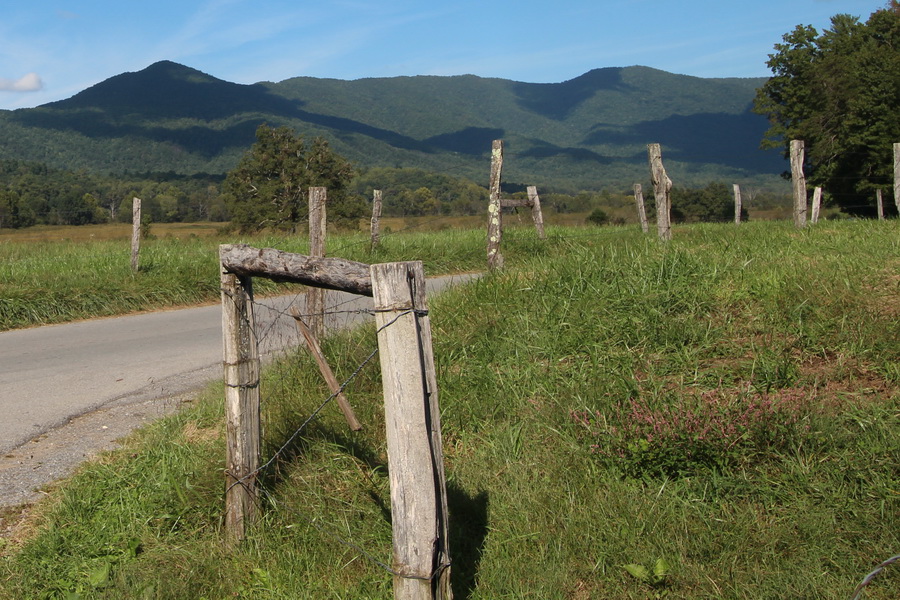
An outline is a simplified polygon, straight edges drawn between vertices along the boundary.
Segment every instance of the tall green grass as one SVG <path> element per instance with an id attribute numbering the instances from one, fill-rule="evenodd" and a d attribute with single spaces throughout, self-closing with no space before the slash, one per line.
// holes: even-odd
<path id="1" fill-rule="evenodd" d="M 506 237 L 507 270 L 454 289 L 431 302 L 450 508 L 452 578 L 455 598 L 847 598 L 865 574 L 900 548 L 900 327 L 897 317 L 900 244 L 896 223 L 839 222 L 799 231 L 781 223 L 679 227 L 668 245 L 625 229 L 552 229 L 545 244 L 523 229 Z M 369 365 L 347 391 L 365 430 L 350 433 L 336 407 L 328 406 L 266 474 L 263 518 L 242 547 L 230 551 L 220 542 L 224 457 L 221 389 L 212 389 L 195 407 L 139 432 L 122 449 L 86 466 L 36 510 L 30 537 L 4 552 L 1 596 L 12 598 L 391 598 L 391 576 L 375 562 L 390 563 L 390 508 L 378 367 Z M 265 454 L 272 456 L 328 394 L 308 356 L 301 352 L 267 369 L 263 383 Z M 371 325 L 324 344 L 339 378 L 348 377 L 375 346 Z M 868 587 L 866 598 L 896 598 L 900 574 L 889 569 Z M 634 565 L 663 566 L 659 578 L 636 577 Z M 697 423 L 712 425 L 713 439 L 698 437 Z"/>
<path id="2" fill-rule="evenodd" d="M 218 301 L 219 297 L 218 245 L 222 243 L 247 243 L 260 247 L 274 247 L 291 252 L 308 253 L 307 237 L 267 236 L 244 238 L 214 236 L 166 237 L 144 241 L 141 247 L 139 272 L 132 272 L 130 264 L 130 244 L 122 240 L 98 240 L 26 242 L 7 241 L 0 243 L 0 331 L 9 329 Z M 423 260 L 428 274 L 434 275 L 456 271 L 480 269 L 486 260 L 482 233 L 474 230 L 437 232 L 410 231 L 384 235 L 380 245 L 372 251 L 369 236 L 361 233 L 330 235 L 327 254 L 367 263 L 412 260 Z M 283 288 L 262 280 L 257 288 L 261 294 L 274 293 Z"/>

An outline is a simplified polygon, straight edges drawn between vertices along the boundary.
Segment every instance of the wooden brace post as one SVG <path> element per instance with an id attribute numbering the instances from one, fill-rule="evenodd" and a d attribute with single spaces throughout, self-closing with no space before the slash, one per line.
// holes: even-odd
<path id="1" fill-rule="evenodd" d="M 353 410 L 346 397 L 341 390 L 341 387 L 333 373 L 318 342 L 313 333 L 303 319 L 296 307 L 291 307 L 290 312 L 295 321 L 297 326 L 316 362 L 324 379 L 329 387 L 346 419 L 351 430 L 356 431 L 362 430 L 362 426 L 357 419 Z"/>

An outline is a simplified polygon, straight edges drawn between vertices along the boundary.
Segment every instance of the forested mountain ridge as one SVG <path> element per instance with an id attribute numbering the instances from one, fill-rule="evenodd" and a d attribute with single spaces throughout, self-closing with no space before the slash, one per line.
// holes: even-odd
<path id="1" fill-rule="evenodd" d="M 348 81 L 305 77 L 246 85 L 224 81 L 177 63 L 162 61 L 138 72 L 117 75 L 67 99 L 31 109 L 0 111 L 0 158 L 38 161 L 55 167 L 121 174 L 126 172 L 225 173 L 252 144 L 258 124 L 286 125 L 307 136 L 325 135 L 334 149 L 361 167 L 390 166 L 416 167 L 480 181 L 486 177 L 491 139 L 504 138 L 509 159 L 504 166 L 504 180 L 563 190 L 598 189 L 646 180 L 646 143 L 661 142 L 667 166 L 681 184 L 699 184 L 714 179 L 767 179 L 785 169 L 779 153 L 757 149 L 768 122 L 749 111 L 755 92 L 765 79 L 701 79 L 640 67 L 597 69 L 563 83 L 535 84 L 467 75 L 400 77 Z"/>

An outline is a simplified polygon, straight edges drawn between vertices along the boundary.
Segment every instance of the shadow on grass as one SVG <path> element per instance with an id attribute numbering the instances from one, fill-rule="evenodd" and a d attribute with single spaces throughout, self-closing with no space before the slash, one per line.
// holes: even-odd
<path id="1" fill-rule="evenodd" d="M 447 485 L 449 520 L 449 542 L 451 562 L 451 582 L 454 598 L 464 600 L 470 597 L 476 586 L 479 567 L 488 530 L 488 495 L 486 491 L 482 491 L 473 496 L 450 481 Z M 343 448 L 348 454 L 367 466 L 372 471 L 376 471 L 388 478 L 388 467 L 370 447 L 337 432 L 318 430 L 318 434 L 323 436 L 330 442 Z M 286 461 L 302 459 L 302 454 L 307 444 L 303 439 L 299 438 L 286 448 L 281 458 Z M 369 497 L 378 506 L 385 521 L 391 523 L 391 507 L 375 490 L 369 490 Z M 261 477 L 261 485 L 272 487 L 281 480 L 280 471 L 276 468 L 270 470 Z"/>
<path id="2" fill-rule="evenodd" d="M 451 582 L 454 598 L 464 600 L 470 597 L 476 587 L 480 563 L 488 530 L 488 510 L 489 500 L 487 491 L 480 491 L 477 495 L 472 496 L 451 483 L 447 485 L 448 505 L 450 516 L 449 524 L 451 567 Z"/>

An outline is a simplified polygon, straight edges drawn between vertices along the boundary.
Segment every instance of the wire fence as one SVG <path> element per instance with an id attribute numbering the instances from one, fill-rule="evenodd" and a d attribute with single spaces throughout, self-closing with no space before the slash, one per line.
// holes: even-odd
<path id="1" fill-rule="evenodd" d="M 325 410 L 363 373 L 380 351 L 377 346 L 365 349 L 365 357 L 360 360 L 336 390 L 315 405 L 292 432 L 284 436 L 274 451 L 259 467 L 235 480 L 227 487 L 226 494 L 237 486 L 242 486 L 258 500 L 265 498 L 272 509 L 286 510 L 310 525 L 323 535 L 346 547 L 353 549 L 361 558 L 392 575 L 409 579 L 432 580 L 441 576 L 450 563 L 438 564 L 428 576 L 399 572 L 377 557 L 376 553 L 338 533 L 336 529 L 280 500 L 264 483 L 277 480 L 277 473 L 281 465 L 293 458 L 292 451 L 311 424 L 317 421 Z M 319 313 L 309 312 L 302 292 L 252 302 L 254 315 L 260 314 L 256 329 L 256 342 L 262 355 L 274 356 L 283 355 L 283 360 L 294 360 L 286 352 L 306 344 L 297 333 L 296 318 L 321 317 L 326 320 L 327 330 L 332 332 L 358 324 L 364 317 L 373 317 L 377 312 L 369 298 L 334 292 L 329 293 L 325 310 Z M 374 331 L 376 336 L 411 313 L 427 317 L 427 310 L 411 308 L 393 314 L 391 319 Z M 264 371 L 260 383 L 261 405 L 265 406 L 264 393 L 267 389 L 290 385 L 283 381 L 272 381 L 270 385 L 266 379 L 271 376 L 280 377 L 270 371 Z M 347 355 L 359 355 L 358 347 L 345 350 Z M 348 336 L 349 343 L 360 345 L 359 337 Z"/>

